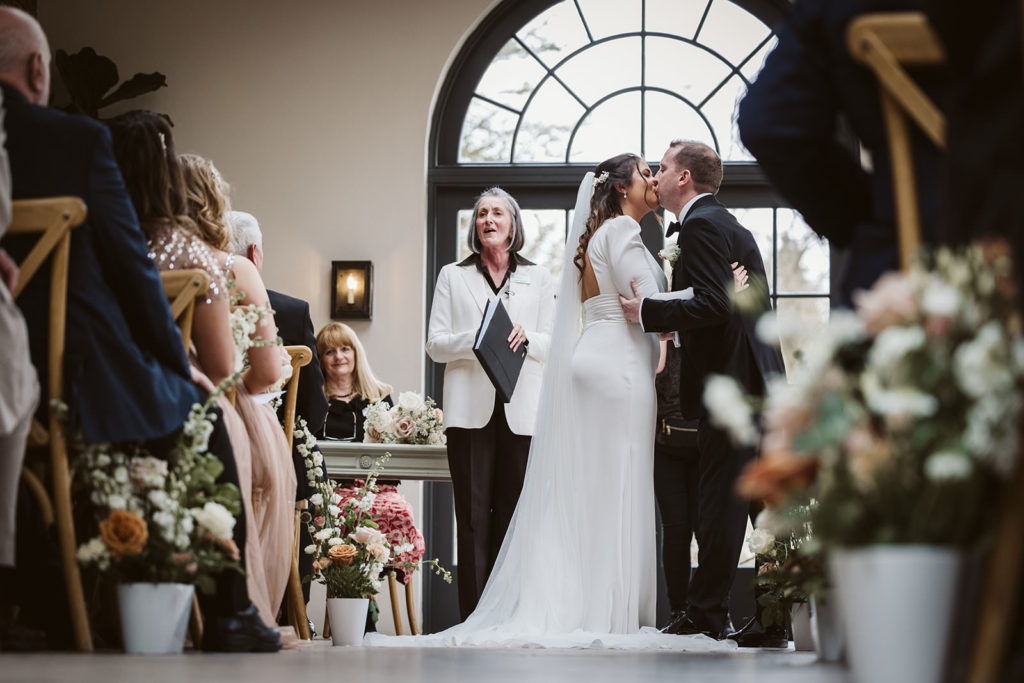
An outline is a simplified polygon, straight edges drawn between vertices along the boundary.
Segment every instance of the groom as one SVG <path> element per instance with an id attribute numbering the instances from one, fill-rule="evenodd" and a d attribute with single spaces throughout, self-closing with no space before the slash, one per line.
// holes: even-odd
<path id="1" fill-rule="evenodd" d="M 698 566 L 691 579 L 686 613 L 668 625 L 666 632 L 678 634 L 704 633 L 720 640 L 729 634 L 729 597 L 745 532 L 750 503 L 733 494 L 734 483 L 744 466 L 757 456 L 757 446 L 735 445 L 726 433 L 711 424 L 701 404 L 705 379 L 712 374 L 728 375 L 739 382 L 749 396 L 765 396 L 767 378 L 786 373 L 780 351 L 763 343 L 754 332 L 758 315 L 771 309 L 764 263 L 753 236 L 715 197 L 723 176 L 722 163 L 716 151 L 699 142 L 675 140 L 663 157 L 653 183 L 661 205 L 681 220 L 669 226 L 668 236 L 679 230 L 680 257 L 673 270 L 672 291 L 693 287 L 693 298 L 620 299 L 627 321 L 640 323 L 644 332 L 677 333 L 697 376 L 681 376 L 680 399 L 685 413 L 701 415 L 698 432 L 700 454 L 697 528 Z M 750 288 L 744 292 L 742 311 L 733 300 L 732 262 L 743 263 L 750 275 Z"/>

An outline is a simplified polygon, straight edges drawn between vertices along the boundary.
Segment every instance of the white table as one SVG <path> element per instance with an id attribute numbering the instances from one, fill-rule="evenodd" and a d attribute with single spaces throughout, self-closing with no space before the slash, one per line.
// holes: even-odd
<path id="1" fill-rule="evenodd" d="M 331 478 L 363 478 L 367 476 L 376 459 L 386 453 L 392 454 L 390 460 L 384 465 L 380 478 L 385 479 L 436 481 L 450 481 L 446 446 L 366 443 L 325 440 L 319 440 L 318 445 L 324 457 L 326 473 Z"/>

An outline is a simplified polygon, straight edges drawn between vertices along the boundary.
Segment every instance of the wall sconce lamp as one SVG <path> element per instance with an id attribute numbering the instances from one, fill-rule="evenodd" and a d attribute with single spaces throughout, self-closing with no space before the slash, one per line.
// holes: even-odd
<path id="1" fill-rule="evenodd" d="M 332 261 L 331 285 L 332 289 L 331 304 L 331 319 L 372 319 L 372 309 L 373 271 L 371 261 Z"/>

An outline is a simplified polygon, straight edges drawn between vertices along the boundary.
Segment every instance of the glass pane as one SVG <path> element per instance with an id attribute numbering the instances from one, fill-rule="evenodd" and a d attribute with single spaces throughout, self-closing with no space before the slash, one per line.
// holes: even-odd
<path id="1" fill-rule="evenodd" d="M 565 210 L 540 210 L 522 209 L 525 243 L 521 252 L 524 257 L 537 264 L 548 267 L 556 284 L 561 273 L 567 221 Z M 472 208 L 458 211 L 458 253 L 456 260 L 460 261 L 471 254 L 467 244 L 468 232 L 472 227 Z"/>
<path id="2" fill-rule="evenodd" d="M 646 26 L 648 31 L 653 31 L 673 34 L 692 39 L 696 31 L 705 7 L 707 3 L 694 0 L 683 2 L 676 0 L 647 0 L 646 7 Z"/>
<path id="3" fill-rule="evenodd" d="M 660 161 L 672 140 L 681 138 L 700 141 L 714 147 L 714 142 L 710 129 L 694 108 L 678 99 L 667 94 L 656 92 L 649 92 L 646 96 L 645 119 L 646 117 L 644 149 L 648 161 Z"/>
<path id="4" fill-rule="evenodd" d="M 549 78 L 540 88 L 525 112 L 515 145 L 513 156 L 513 162 L 542 162 L 565 161 L 570 132 L 584 112 L 583 107 L 556 81 Z"/>
<path id="5" fill-rule="evenodd" d="M 613 40 L 590 47 L 572 58 L 555 72 L 584 102 L 591 106 L 602 97 L 620 89 L 638 86 L 641 78 L 641 39 L 638 37 Z"/>
<path id="6" fill-rule="evenodd" d="M 829 298 L 820 298 L 779 298 L 775 307 L 781 324 L 786 329 L 799 329 L 800 333 L 782 344 L 782 352 L 787 371 L 787 377 L 790 382 L 799 383 L 803 381 L 806 370 L 806 357 L 807 349 L 823 337 L 827 331 L 829 311 Z"/>
<path id="7" fill-rule="evenodd" d="M 779 275 L 778 290 L 780 294 L 791 293 L 819 293 L 828 294 L 830 269 L 828 244 L 807 226 L 797 212 L 790 209 L 778 209 L 777 219 L 778 233 Z"/>
<path id="8" fill-rule="evenodd" d="M 595 40 L 612 35 L 630 32 L 637 32 L 641 31 L 642 9 L 642 0 L 620 0 L 614 3 L 607 0 L 580 0 L 579 4 L 583 12 L 584 17 L 592 35 Z M 569 1 L 562 3 L 571 7 L 573 3 Z"/>
<path id="9" fill-rule="evenodd" d="M 733 64 L 739 64 L 749 53 L 752 47 L 757 45 L 770 33 L 770 29 L 756 17 L 737 5 L 727 0 L 712 0 L 711 7 L 700 33 L 697 37 L 699 41 L 722 55 Z"/>
<path id="10" fill-rule="evenodd" d="M 591 112 L 583 121 L 573 141 L 570 156 L 570 162 L 598 162 L 624 152 L 640 153 L 640 92 L 631 92 L 613 98 L 605 102 Z"/>
<path id="11" fill-rule="evenodd" d="M 512 135 L 518 117 L 510 112 L 473 97 L 468 109 L 460 139 L 459 162 L 508 162 L 510 158 Z"/>
<path id="12" fill-rule="evenodd" d="M 476 89 L 477 93 L 495 101 L 521 110 L 529 95 L 546 73 L 545 69 L 514 40 L 509 40 L 492 61 Z"/>
<path id="13" fill-rule="evenodd" d="M 553 6 L 530 22 L 516 34 L 548 67 L 553 67 L 566 56 L 589 42 L 581 19 L 572 0 L 567 0 Z"/>
<path id="14" fill-rule="evenodd" d="M 740 141 L 736 119 L 739 103 L 746 92 L 746 86 L 740 76 L 733 76 L 701 109 L 704 114 L 710 121 L 715 131 L 719 146 L 718 151 L 723 161 L 755 161 Z"/>
<path id="15" fill-rule="evenodd" d="M 772 245 L 772 216 L 773 210 L 769 208 L 750 208 L 746 209 L 732 209 L 731 211 L 741 225 L 752 233 L 758 246 L 765 268 L 769 287 L 771 291 L 773 280 L 773 271 L 774 267 Z"/>
<path id="16" fill-rule="evenodd" d="M 716 86 L 729 76 L 732 67 L 706 50 L 685 42 L 663 38 L 649 38 L 646 42 L 647 52 L 645 61 L 646 75 L 646 85 L 650 87 L 660 87 L 677 93 L 696 104 L 704 100 Z"/>
<path id="17" fill-rule="evenodd" d="M 774 49 L 778 42 L 777 38 L 774 36 L 761 48 L 741 67 L 740 71 L 748 81 L 753 82 L 761 69 L 768 54 Z"/>

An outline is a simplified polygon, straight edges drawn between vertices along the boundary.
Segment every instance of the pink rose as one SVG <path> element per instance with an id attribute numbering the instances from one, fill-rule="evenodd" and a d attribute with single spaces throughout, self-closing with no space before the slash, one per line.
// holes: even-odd
<path id="1" fill-rule="evenodd" d="M 397 437 L 401 439 L 406 439 L 412 437 L 416 432 L 416 427 L 415 422 L 409 415 L 403 415 L 394 422 L 394 430 Z"/>
<path id="2" fill-rule="evenodd" d="M 898 273 L 885 273 L 870 290 L 854 292 L 854 299 L 858 313 L 870 335 L 876 335 L 884 328 L 915 320 L 919 312 L 911 280 L 905 275 Z"/>

